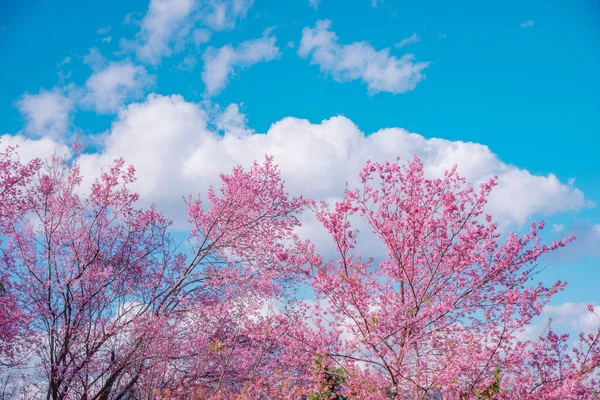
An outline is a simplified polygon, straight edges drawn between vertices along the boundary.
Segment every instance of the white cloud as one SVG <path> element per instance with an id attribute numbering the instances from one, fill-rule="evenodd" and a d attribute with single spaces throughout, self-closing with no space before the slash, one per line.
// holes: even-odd
<path id="1" fill-rule="evenodd" d="M 476 185 L 494 175 L 499 175 L 499 185 L 494 189 L 487 208 L 503 225 L 512 226 L 526 223 L 536 214 L 550 214 L 570 210 L 577 210 L 589 205 L 581 191 L 569 185 L 561 183 L 554 175 L 536 175 L 503 162 L 486 146 L 480 144 L 424 137 L 400 128 L 386 128 L 367 135 L 346 117 L 334 117 L 317 124 L 301 119 L 288 117 L 274 123 L 265 134 L 258 134 L 248 128 L 246 118 L 235 104 L 221 110 L 185 101 L 181 96 L 164 96 L 152 94 L 143 102 L 131 104 L 119 110 L 118 117 L 110 130 L 102 139 L 99 152 L 85 156 L 86 175 L 92 175 L 101 166 L 107 166 L 112 159 L 122 156 L 139 170 L 136 186 L 144 201 L 156 203 L 171 216 L 183 212 L 181 196 L 205 191 L 209 184 L 217 184 L 219 173 L 229 171 L 236 163 L 248 166 L 255 160 L 262 160 L 265 154 L 273 155 L 280 167 L 288 189 L 292 194 L 327 200 L 339 198 L 348 182 L 351 187 L 358 184 L 357 175 L 367 159 L 392 162 L 399 155 L 404 162 L 416 154 L 423 160 L 427 176 L 438 176 L 457 163 L 459 173 Z M 306 228 L 312 232 L 316 225 Z"/>
<path id="2" fill-rule="evenodd" d="M 330 30 L 331 20 L 319 20 L 313 28 L 307 27 L 303 29 L 301 42 L 298 51 L 299 56 L 303 58 L 311 56 L 311 64 L 316 64 L 320 66 L 321 71 L 331 74 L 335 80 L 342 82 L 360 79 L 367 84 L 369 93 L 374 94 L 379 92 L 402 93 L 413 90 L 424 77 L 422 70 L 428 66 L 429 62 L 415 62 L 413 54 L 406 54 L 399 58 L 390 55 L 390 49 L 377 50 L 368 43 L 363 41 L 345 45 L 338 44 L 338 36 Z"/>
<path id="3" fill-rule="evenodd" d="M 127 101 L 135 100 L 143 96 L 145 89 L 153 84 L 154 78 L 148 74 L 144 67 L 135 65 L 128 61 L 122 62 L 113 62 L 107 65 L 106 67 L 95 72 L 89 77 L 85 84 L 86 93 L 82 100 L 82 104 L 93 108 L 100 113 L 109 113 L 115 111 Z"/>
<path id="4" fill-rule="evenodd" d="M 26 162 L 36 158 L 46 159 L 50 157 L 55 153 L 59 155 L 70 155 L 71 153 L 70 149 L 64 144 L 49 137 L 44 137 L 37 139 L 32 139 L 24 137 L 20 135 L 6 135 L 0 135 L 0 151 L 2 151 L 8 147 L 18 147 L 17 152 L 21 161 Z"/>
<path id="5" fill-rule="evenodd" d="M 209 0 L 207 2 L 205 10 L 203 10 L 203 22 L 211 28 L 218 31 L 234 28 L 237 19 L 245 17 L 248 10 L 253 4 L 254 0 Z"/>
<path id="6" fill-rule="evenodd" d="M 589 312 L 586 303 L 576 303 L 568 302 L 557 306 L 551 305 L 545 306 L 542 316 L 548 317 L 552 318 L 553 323 L 564 324 L 569 324 L 574 331 L 577 332 L 591 333 L 597 331 L 600 327 L 600 322 L 597 316 Z M 600 314 L 600 306 L 596 305 L 594 308 L 595 313 Z"/>
<path id="7" fill-rule="evenodd" d="M 528 20 L 528 21 L 521 23 L 520 27 L 522 28 L 533 27 L 535 21 L 533 20 Z"/>
<path id="8" fill-rule="evenodd" d="M 556 305 L 546 305 L 543 310 L 540 316 L 534 318 L 530 324 L 521 332 L 517 334 L 517 338 L 521 340 L 528 340 L 537 341 L 540 336 L 545 332 L 549 322 L 552 330 L 556 332 L 568 332 L 571 336 L 571 344 L 574 345 L 578 342 L 577 334 L 582 333 L 593 333 L 600 329 L 600 322 L 597 315 L 591 314 L 587 308 L 587 303 L 578 303 L 569 302 Z M 594 305 L 594 313 L 600 315 L 600 305 Z"/>
<path id="9" fill-rule="evenodd" d="M 196 47 L 200 46 L 200 45 L 209 41 L 211 37 L 211 32 L 205 29 L 195 29 L 192 33 L 192 40 Z"/>
<path id="10" fill-rule="evenodd" d="M 400 128 L 385 128 L 366 136 L 352 121 L 344 117 L 334 117 L 315 125 L 306 120 L 289 117 L 274 123 L 265 134 L 255 134 L 246 126 L 246 119 L 235 104 L 214 116 L 196 104 L 187 102 L 178 96 L 165 97 L 151 94 L 145 102 L 131 105 L 121 111 L 106 140 L 103 153 L 107 159 L 123 156 L 138 167 L 142 189 L 152 202 L 157 195 L 179 199 L 181 195 L 203 190 L 209 182 L 216 183 L 218 174 L 239 163 L 249 165 L 254 160 L 261 160 L 265 154 L 272 154 L 280 166 L 289 190 L 296 195 L 302 194 L 319 199 L 341 196 L 346 182 L 357 183 L 357 175 L 366 160 L 393 160 L 398 156 L 407 161 L 416 153 L 423 160 L 428 176 L 438 176 L 457 163 L 459 172 L 469 181 L 476 184 L 495 174 L 499 176 L 499 184 L 490 197 L 489 209 L 502 223 L 525 224 L 533 214 L 549 214 L 569 210 L 576 210 L 588 205 L 581 191 L 558 181 L 554 175 L 540 176 L 504 163 L 486 145 L 433 138 L 428 139 Z M 218 130 L 225 132 L 222 136 L 217 135 L 207 126 L 210 119 Z"/>
<path id="11" fill-rule="evenodd" d="M 102 38 L 101 41 L 103 44 L 110 43 L 111 43 L 112 39 L 111 35 L 106 37 Z"/>
<path id="12" fill-rule="evenodd" d="M 70 124 L 70 114 L 74 105 L 74 101 L 69 90 L 54 89 L 50 91 L 42 90 L 37 94 L 27 94 L 23 95 L 16 105 L 19 110 L 26 120 L 25 132 L 35 136 L 46 136 L 55 138 L 61 135 L 65 134 Z"/>
<path id="13" fill-rule="evenodd" d="M 377 7 L 379 3 L 383 4 L 384 0 L 371 0 L 371 6 L 373 7 Z"/>
<path id="14" fill-rule="evenodd" d="M 186 71 L 191 71 L 195 68 L 197 61 L 195 57 L 193 56 L 186 56 L 178 65 L 173 68 Z"/>
<path id="15" fill-rule="evenodd" d="M 204 69 L 201 76 L 206 88 L 206 92 L 210 95 L 214 95 L 221 91 L 226 85 L 230 76 L 234 74 L 241 69 L 246 68 L 257 63 L 270 61 L 276 59 L 280 54 L 279 49 L 275 43 L 277 39 L 273 36 L 266 35 L 261 38 L 242 42 L 235 48 L 229 45 L 217 49 L 209 47 L 203 55 Z"/>
<path id="16" fill-rule="evenodd" d="M 247 11 L 252 4 L 254 0 L 151 0 L 148 10 L 141 23 L 141 29 L 134 42 L 122 41 L 123 48 L 134 50 L 140 60 L 154 64 L 158 63 L 162 57 L 169 56 L 175 51 L 181 51 L 191 35 L 195 45 L 208 40 L 209 36 L 197 29 L 194 29 L 197 24 L 202 24 L 214 30 L 232 29 L 235 25 L 237 20 L 244 17 Z"/>
<path id="17" fill-rule="evenodd" d="M 194 0 L 151 0 L 149 6 L 148 11 L 142 22 L 140 33 L 138 35 L 139 45 L 136 49 L 136 54 L 141 60 L 156 64 L 162 56 L 169 56 L 171 53 L 170 45 L 179 30 L 193 11 L 194 4 Z"/>
<path id="18" fill-rule="evenodd" d="M 83 174 L 89 178 L 95 175 L 100 168 L 109 165 L 113 159 L 124 156 L 127 162 L 136 166 L 138 179 L 133 187 L 142 195 L 142 200 L 148 203 L 155 202 L 170 213 L 179 217 L 183 216 L 183 205 L 182 196 L 197 193 L 200 188 L 205 189 L 207 186 L 205 181 L 189 179 L 183 172 L 183 166 L 197 148 L 201 147 L 215 135 L 207 129 L 208 116 L 205 110 L 197 104 L 187 102 L 180 96 L 163 96 L 151 94 L 144 102 L 131 104 L 119 111 L 118 118 L 113 124 L 109 133 L 103 139 L 103 152 L 83 156 L 81 162 Z"/>
<path id="19" fill-rule="evenodd" d="M 317 10 L 320 2 L 322 0 L 309 0 L 309 5 L 315 10 Z"/>
<path id="20" fill-rule="evenodd" d="M 83 57 L 83 63 L 89 65 L 93 71 L 98 71 L 104 68 L 108 63 L 105 57 L 104 58 L 98 49 L 94 47 L 90 49 L 89 53 Z"/>
<path id="21" fill-rule="evenodd" d="M 406 38 L 395 44 L 396 49 L 397 48 L 401 48 L 410 44 L 416 43 L 421 41 L 421 38 L 416 34 L 418 33 L 413 33 L 412 35 Z"/>
<path id="22" fill-rule="evenodd" d="M 215 116 L 215 127 L 221 132 L 226 135 L 232 135 L 235 137 L 246 137 L 256 132 L 248 127 L 248 121 L 246 116 L 240 112 L 239 106 L 236 104 L 231 104 Z"/>
<path id="23" fill-rule="evenodd" d="M 573 211 L 583 207 L 589 207 L 595 204 L 584 199 L 584 195 L 581 191 L 563 183 L 552 173 L 545 176 L 533 175 L 526 170 L 519 169 L 513 166 L 505 166 L 497 171 L 499 176 L 499 186 L 495 188 L 492 197 L 495 203 L 494 210 L 501 215 L 506 214 L 510 215 L 517 223 L 524 224 L 531 216 L 530 210 L 535 208 L 537 215 L 548 216 L 557 212 Z M 534 192 L 531 187 L 536 187 Z"/>

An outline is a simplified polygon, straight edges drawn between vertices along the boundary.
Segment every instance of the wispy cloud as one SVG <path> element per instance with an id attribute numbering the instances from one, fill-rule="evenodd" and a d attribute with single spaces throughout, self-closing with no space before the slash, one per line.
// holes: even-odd
<path id="1" fill-rule="evenodd" d="M 303 58 L 311 57 L 311 64 L 319 65 L 321 70 L 331 74 L 335 80 L 342 82 L 360 79 L 367 84 L 369 93 L 374 94 L 379 92 L 402 93 L 413 90 L 424 77 L 422 70 L 428 66 L 429 62 L 416 62 L 413 54 L 406 54 L 400 58 L 390 55 L 390 48 L 377 50 L 367 42 L 363 41 L 344 45 L 339 44 L 337 35 L 331 31 L 331 20 L 319 20 L 313 28 L 307 27 L 303 29 L 301 42 L 298 51 L 299 56 Z"/>
<path id="2" fill-rule="evenodd" d="M 309 0 L 309 5 L 313 7 L 315 9 L 313 10 L 317 10 L 320 2 L 322 0 Z"/>
<path id="3" fill-rule="evenodd" d="M 208 42 L 210 39 L 212 34 L 209 30 L 200 28 L 201 29 L 195 29 L 192 33 L 192 40 L 195 46 L 197 47 L 204 43 Z"/>
<path id="4" fill-rule="evenodd" d="M 565 230 L 563 229 L 565 228 L 564 224 L 553 224 L 552 227 L 554 232 L 556 233 L 560 233 Z"/>
<path id="5" fill-rule="evenodd" d="M 83 63 L 90 66 L 93 71 L 98 71 L 106 66 L 107 62 L 106 58 L 102 55 L 98 48 L 94 47 L 90 49 L 87 55 L 83 56 Z"/>
<path id="6" fill-rule="evenodd" d="M 158 63 L 163 56 L 169 56 L 171 52 L 170 44 L 177 36 L 179 30 L 183 29 L 187 19 L 193 11 L 194 3 L 192 0 L 151 0 L 148 11 L 143 20 L 142 19 L 141 29 L 136 38 L 136 42 L 130 47 L 134 48 L 139 59 L 151 63 Z M 129 48 L 129 42 L 123 42 L 124 46 Z"/>
<path id="7" fill-rule="evenodd" d="M 184 58 L 177 66 L 173 67 L 174 68 L 178 70 L 188 71 L 192 71 L 195 67 L 197 63 L 197 61 L 195 57 L 190 55 Z"/>
<path id="8" fill-rule="evenodd" d="M 225 87 L 230 76 L 240 69 L 246 68 L 256 63 L 270 61 L 278 57 L 280 54 L 279 48 L 275 45 L 276 38 L 267 34 L 261 38 L 244 41 L 234 48 L 230 44 L 219 48 L 208 48 L 203 55 L 204 67 L 202 74 L 202 79 L 206 87 L 206 92 L 210 95 L 215 95 Z"/>
<path id="9" fill-rule="evenodd" d="M 520 27 L 522 28 L 533 27 L 534 25 L 535 20 L 529 20 L 522 23 L 521 23 Z"/>
<path id="10" fill-rule="evenodd" d="M 110 32 L 111 28 L 111 26 L 107 26 L 107 27 L 100 28 L 95 32 L 100 35 L 105 35 Z"/>
<path id="11" fill-rule="evenodd" d="M 71 58 L 70 56 L 66 56 L 62 61 L 57 64 L 58 67 L 61 67 L 70 63 L 71 62 Z"/>
<path id="12" fill-rule="evenodd" d="M 121 40 L 122 45 L 125 50 L 134 50 L 138 58 L 142 61 L 158 65 L 162 57 L 170 56 L 174 52 L 181 51 L 187 43 L 192 41 L 198 45 L 198 38 L 205 38 L 207 41 L 209 36 L 203 35 L 198 36 L 196 26 L 203 25 L 215 31 L 220 31 L 234 28 L 237 20 L 243 18 L 253 3 L 253 0 L 215 0 L 198 2 L 193 0 L 151 0 L 146 14 L 141 21 L 141 29 L 134 41 Z"/>
<path id="13" fill-rule="evenodd" d="M 413 33 L 411 36 L 406 38 L 395 44 L 396 49 L 397 48 L 401 48 L 408 45 L 422 41 L 421 40 L 421 38 L 416 34 L 418 33 Z"/>
<path id="14" fill-rule="evenodd" d="M 234 28 L 238 19 L 245 17 L 248 10 L 253 4 L 254 0 L 214 0 L 209 2 L 207 7 L 201 10 L 200 14 L 202 20 L 207 26 L 216 31 L 220 31 Z"/>

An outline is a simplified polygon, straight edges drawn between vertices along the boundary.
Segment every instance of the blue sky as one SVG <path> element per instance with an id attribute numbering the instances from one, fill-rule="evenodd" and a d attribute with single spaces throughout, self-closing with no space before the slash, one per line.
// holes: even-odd
<path id="1" fill-rule="evenodd" d="M 55 148 L 64 150 L 76 135 L 83 137 L 91 153 L 87 160 L 88 171 L 95 171 L 109 159 L 122 155 L 140 168 L 140 193 L 167 210 L 176 210 L 181 195 L 205 189 L 219 170 L 227 170 L 233 162 L 246 163 L 268 151 L 278 157 L 292 190 L 300 191 L 317 178 L 324 184 L 308 187 L 308 193 L 331 199 L 365 158 L 386 158 L 392 153 L 421 154 L 433 173 L 453 161 L 475 182 L 492 173 L 499 173 L 506 190 L 498 196 L 496 214 L 508 229 L 522 230 L 529 220 L 545 218 L 549 240 L 575 232 L 579 239 L 572 249 L 544 260 L 550 266 L 540 275 L 544 280 L 565 279 L 571 284 L 552 304 L 575 317 L 584 302 L 600 303 L 600 213 L 594 203 L 600 203 L 600 138 L 600 1 L 505 1 L 500 3 L 423 1 L 410 3 L 390 0 L 320 1 L 179 0 L 91 1 L 24 0 L 0 2 L 0 77 L 0 133 L 3 143 L 19 143 L 26 154 L 43 156 Z M 392 127 L 375 138 L 374 131 Z M 412 142 L 408 132 L 420 135 Z"/>

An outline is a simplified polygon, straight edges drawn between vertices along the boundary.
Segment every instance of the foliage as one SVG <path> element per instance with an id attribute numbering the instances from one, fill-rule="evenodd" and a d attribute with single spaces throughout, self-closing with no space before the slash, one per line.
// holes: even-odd
<path id="1" fill-rule="evenodd" d="M 309 394 L 307 400 L 343 400 L 345 399 L 342 394 L 342 389 L 345 382 L 343 369 L 339 368 L 333 368 L 325 364 L 322 356 L 317 356 L 314 361 L 315 365 L 315 370 L 311 373 L 317 377 L 316 383 L 318 387 L 314 392 Z"/>

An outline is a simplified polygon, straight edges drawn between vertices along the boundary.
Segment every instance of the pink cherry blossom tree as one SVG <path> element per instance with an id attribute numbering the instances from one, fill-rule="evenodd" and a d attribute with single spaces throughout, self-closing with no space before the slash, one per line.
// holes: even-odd
<path id="1" fill-rule="evenodd" d="M 7 252 L 2 240 L 3 236 L 9 232 L 13 223 L 26 213 L 31 204 L 30 199 L 27 195 L 26 190 L 36 172 L 40 167 L 40 160 L 34 160 L 25 164 L 19 161 L 16 155 L 15 148 L 9 147 L 4 151 L 0 153 L 0 256 L 3 261 L 3 267 L 0 271 L 0 366 L 9 366 L 15 364 L 19 350 L 23 347 L 28 331 L 28 321 L 19 304 L 14 285 L 10 278 L 14 266 L 11 261 L 11 255 Z"/>
<path id="2" fill-rule="evenodd" d="M 294 215 L 302 206 L 301 199 L 288 199 L 276 168 L 271 159 L 247 172 L 238 167 L 229 175 L 223 175 L 220 193 L 209 190 L 207 208 L 197 198 L 188 201 L 191 230 L 188 240 L 189 250 L 182 252 L 167 232 L 170 222 L 154 208 L 136 208 L 137 195 L 130 192 L 128 186 L 134 179 L 134 170 L 119 159 L 96 180 L 87 194 L 80 186 L 82 180 L 77 162 L 56 156 L 21 175 L 29 179 L 22 190 L 13 185 L 7 195 L 15 205 L 4 206 L 3 252 L 2 265 L 19 299 L 3 297 L 4 301 L 22 308 L 30 323 L 34 371 L 26 385 L 24 397 L 44 397 L 50 399 L 96 399 L 165 397 L 164 392 L 192 386 L 204 396 L 223 396 L 241 391 L 248 381 L 259 378 L 274 357 L 273 340 L 268 334 L 272 321 L 260 313 L 265 301 L 286 297 L 292 282 L 296 281 L 306 245 L 297 240 L 292 233 L 298 222 Z M 3 340 L 11 338 L 16 313 L 8 320 L 2 312 Z M 8 162 L 3 166 L 4 182 L 10 182 L 18 167 Z"/>
<path id="3" fill-rule="evenodd" d="M 277 167 L 270 157 L 246 171 L 240 167 L 221 177 L 220 189 L 210 189 L 204 199 L 192 196 L 186 200 L 190 229 L 183 242 L 170 235 L 170 221 L 154 207 L 141 208 L 129 187 L 134 180 L 134 169 L 118 159 L 87 188 L 83 187 L 77 156 L 73 159 L 55 156 L 44 162 L 20 163 L 13 149 L 0 154 L 0 375 L 15 378 L 3 386 L 9 398 L 84 399 L 346 399 L 512 398 L 535 399 L 592 398 L 599 385 L 600 332 L 580 336 L 578 346 L 569 349 L 567 337 L 547 329 L 538 341 L 521 340 L 519 334 L 566 283 L 532 284 L 542 255 L 565 245 L 570 239 L 544 246 L 538 235 L 544 223 L 534 224 L 524 238 L 512 233 L 503 240 L 490 216 L 483 215 L 486 200 L 495 183 L 493 179 L 475 191 L 451 169 L 440 179 L 426 179 L 418 158 L 407 165 L 367 163 L 360 176 L 364 187 L 348 191 L 334 207 L 287 195 Z M 309 241 L 301 241 L 294 233 L 300 225 L 297 217 L 308 206 L 333 237 L 338 257 L 324 262 Z M 384 257 L 366 258 L 356 251 L 362 236 L 351 223 L 361 217 L 388 251 Z M 313 289 L 317 300 L 309 301 L 296 293 L 300 283 Z"/>
<path id="4" fill-rule="evenodd" d="M 545 246 L 538 235 L 544 224 L 533 223 L 528 234 L 521 237 L 512 232 L 503 240 L 491 217 L 484 214 L 484 207 L 495 182 L 493 177 L 476 191 L 452 169 L 439 178 L 427 179 L 421 162 L 416 158 L 408 164 L 368 162 L 360 174 L 363 187 L 359 190 L 347 190 L 343 199 L 331 209 L 324 203 L 312 205 L 316 215 L 334 240 L 338 258 L 314 267 L 311 272 L 311 283 L 318 301 L 305 309 L 304 318 L 312 317 L 318 334 L 311 337 L 297 330 L 293 334 L 307 351 L 313 352 L 330 371 L 337 371 L 339 387 L 347 398 L 450 399 L 473 398 L 536 399 L 591 398 L 593 390 L 598 391 L 598 374 L 600 362 L 599 332 L 581 337 L 580 347 L 569 351 L 566 346 L 567 336 L 559 336 L 550 331 L 537 342 L 519 340 L 519 335 L 556 292 L 566 287 L 561 281 L 548 286 L 533 283 L 542 255 L 566 245 L 572 238 Z M 376 261 L 359 253 L 356 249 L 362 235 L 350 222 L 357 217 L 362 218 L 388 251 L 386 256 Z"/>

